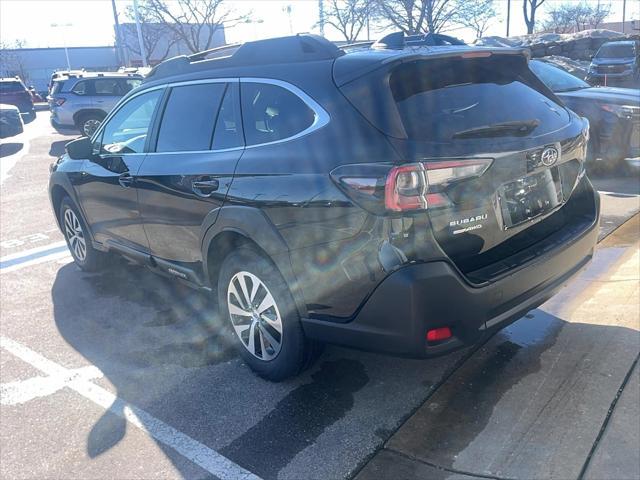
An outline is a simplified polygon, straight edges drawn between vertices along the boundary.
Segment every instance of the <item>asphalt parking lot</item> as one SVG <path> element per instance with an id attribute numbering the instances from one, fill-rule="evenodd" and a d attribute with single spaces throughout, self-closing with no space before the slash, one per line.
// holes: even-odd
<path id="1" fill-rule="evenodd" d="M 409 360 L 328 346 L 314 367 L 296 380 L 275 384 L 259 379 L 236 357 L 222 334 L 211 298 L 120 260 L 101 274 L 85 274 L 74 266 L 54 222 L 47 195 L 48 166 L 73 136 L 56 132 L 48 123 L 48 112 L 41 112 L 21 136 L 5 140 L 0 149 L 2 182 L 0 204 L 0 394 L 0 477 L 5 478 L 262 478 L 266 479 L 413 478 L 639 478 L 638 356 L 640 351 L 638 282 L 638 212 L 640 208 L 640 178 L 635 173 L 593 179 L 602 199 L 601 246 L 591 267 L 565 291 L 478 347 L 433 360 Z"/>

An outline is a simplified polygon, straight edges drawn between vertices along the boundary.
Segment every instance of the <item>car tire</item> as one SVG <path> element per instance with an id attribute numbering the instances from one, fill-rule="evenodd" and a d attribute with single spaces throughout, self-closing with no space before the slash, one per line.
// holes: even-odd
<path id="1" fill-rule="evenodd" d="M 87 227 L 77 208 L 73 202 L 69 197 L 65 197 L 61 203 L 59 211 L 59 216 L 61 228 L 70 252 L 77 266 L 84 271 L 89 272 L 93 272 L 101 270 L 106 264 L 106 253 L 97 250 L 93 248 Z"/>
<path id="2" fill-rule="evenodd" d="M 278 382 L 298 374 L 313 363 L 321 351 L 321 346 L 316 342 L 309 341 L 304 334 L 296 306 L 287 284 L 275 265 L 261 253 L 250 247 L 241 247 L 228 255 L 224 260 L 219 271 L 218 288 L 218 299 L 221 318 L 227 325 L 240 356 L 256 374 L 268 380 Z"/>
<path id="3" fill-rule="evenodd" d="M 96 113 L 89 113 L 78 116 L 77 126 L 80 132 L 84 136 L 91 137 L 100 125 L 100 123 L 104 120 L 104 116 Z"/>

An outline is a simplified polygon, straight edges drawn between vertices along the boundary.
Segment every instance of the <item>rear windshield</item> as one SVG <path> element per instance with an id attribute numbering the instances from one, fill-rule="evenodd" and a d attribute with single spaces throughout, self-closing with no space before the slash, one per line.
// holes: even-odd
<path id="1" fill-rule="evenodd" d="M 634 57 L 635 53 L 633 45 L 629 44 L 611 44 L 607 45 L 603 45 L 598 51 L 596 55 L 597 58 L 627 58 Z"/>
<path id="2" fill-rule="evenodd" d="M 345 94 L 369 120 L 388 134 L 395 137 L 434 142 L 448 142 L 464 138 L 520 136 L 537 136 L 562 128 L 570 120 L 567 112 L 543 86 L 533 77 L 523 57 L 512 57 L 464 59 L 454 58 L 412 61 L 398 65 L 376 86 L 370 84 L 368 93 L 362 88 L 346 85 Z M 371 82 L 367 79 L 354 82 Z"/>
<path id="3" fill-rule="evenodd" d="M 24 91 L 24 86 L 18 81 L 2 81 L 4 82 L 0 82 L 0 92 L 6 93 L 11 92 L 17 92 Z"/>

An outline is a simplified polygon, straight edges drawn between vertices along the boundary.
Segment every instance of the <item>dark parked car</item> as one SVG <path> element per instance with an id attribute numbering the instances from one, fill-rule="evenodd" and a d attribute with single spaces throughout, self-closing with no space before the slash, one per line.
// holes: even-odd
<path id="1" fill-rule="evenodd" d="M 121 100 L 92 137 L 73 141 L 51 170 L 50 195 L 54 212 L 78 267 L 91 271 L 103 266 L 106 252 L 117 253 L 215 296 L 221 314 L 218 321 L 229 325 L 243 359 L 260 375 L 276 381 L 298 373 L 312 361 L 322 341 L 420 358 L 444 353 L 478 341 L 544 302 L 587 265 L 593 254 L 598 231 L 599 199 L 583 170 L 589 123 L 564 107 L 528 67 L 526 52 L 513 49 L 477 49 L 461 46 L 431 48 L 378 48 L 347 52 L 318 36 L 302 35 L 247 43 L 226 51 L 223 58 L 208 59 L 209 52 L 171 59 L 155 67 L 143 84 Z"/>
<path id="2" fill-rule="evenodd" d="M 608 42 L 602 45 L 592 60 L 586 79 L 587 82 L 594 85 L 640 87 L 640 50 L 638 42 L 630 40 L 626 41 L 622 41 Z"/>
<path id="3" fill-rule="evenodd" d="M 14 136 L 23 132 L 24 131 L 23 124 L 18 108 L 13 105 L 0 104 L 0 138 L 5 138 Z"/>
<path id="4" fill-rule="evenodd" d="M 606 160 L 617 161 L 624 158 L 640 156 L 640 93 L 635 89 L 608 87 L 592 87 L 588 84 L 563 70 L 538 60 L 532 60 L 530 64 L 531 68 L 548 87 L 558 95 L 569 108 L 581 116 L 586 117 L 590 123 L 589 159 L 601 158 Z"/>
<path id="5" fill-rule="evenodd" d="M 14 105 L 19 109 L 20 113 L 24 115 L 29 119 L 35 118 L 35 111 L 31 95 L 22 81 L 18 78 L 0 78 L 0 104 Z"/>

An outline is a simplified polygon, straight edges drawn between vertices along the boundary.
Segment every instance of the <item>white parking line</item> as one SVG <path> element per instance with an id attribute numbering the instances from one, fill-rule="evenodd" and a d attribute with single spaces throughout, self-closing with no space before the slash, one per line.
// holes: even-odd
<path id="1" fill-rule="evenodd" d="M 22 404 L 34 399 L 48 396 L 55 393 L 65 387 L 70 381 L 79 379 L 90 380 L 103 377 L 103 373 L 95 366 L 89 366 L 71 370 L 67 376 L 50 375 L 33 377 L 25 380 L 11 382 L 0 384 L 0 405 L 13 405 Z"/>
<path id="2" fill-rule="evenodd" d="M 127 403 L 112 393 L 84 378 L 74 375 L 74 371 L 61 366 L 29 348 L 17 342 L 6 337 L 0 337 L 0 346 L 27 363 L 46 374 L 58 378 L 66 378 L 65 386 L 71 389 L 112 413 L 125 419 L 158 441 L 173 449 L 181 455 L 213 475 L 223 480 L 261 480 L 258 476 L 246 470 L 220 454 L 194 439 L 170 426 L 143 410 Z"/>

